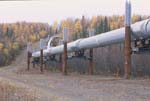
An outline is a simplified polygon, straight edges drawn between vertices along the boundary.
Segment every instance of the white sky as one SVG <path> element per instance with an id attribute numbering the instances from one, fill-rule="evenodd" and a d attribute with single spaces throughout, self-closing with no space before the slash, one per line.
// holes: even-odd
<path id="1" fill-rule="evenodd" d="M 125 0 L 35 0 L 31 1 L 0 1 L 0 23 L 5 22 L 27 21 L 42 22 L 46 22 L 51 24 L 51 23 L 55 21 L 59 21 L 63 19 L 72 17 L 75 18 L 81 18 L 83 14 L 84 15 L 87 17 L 89 17 L 97 15 L 120 15 L 124 14 L 125 10 Z M 132 13 L 137 14 L 145 15 L 150 15 L 150 0 L 131 0 L 132 2 Z"/>

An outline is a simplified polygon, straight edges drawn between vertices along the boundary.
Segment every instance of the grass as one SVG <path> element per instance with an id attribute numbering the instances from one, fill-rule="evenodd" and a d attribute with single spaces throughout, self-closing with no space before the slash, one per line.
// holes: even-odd
<path id="1" fill-rule="evenodd" d="M 47 97 L 47 100 L 46 98 L 42 98 L 38 95 L 40 95 L 40 92 L 32 89 L 30 89 L 21 85 L 16 84 L 8 81 L 6 80 L 0 80 L 0 101 L 44 101 L 42 100 L 47 101 L 49 101 Z"/>
<path id="2" fill-rule="evenodd" d="M 64 97 L 52 95 L 50 94 L 46 95 L 48 94 L 43 95 L 44 93 L 45 92 L 40 92 L 40 91 L 36 89 L 32 89 L 27 87 L 24 85 L 18 84 L 13 82 L 13 83 L 6 79 L 7 80 L 3 79 L 0 78 L 0 101 L 69 101 L 69 99 Z"/>
<path id="3" fill-rule="evenodd" d="M 22 87 L 16 85 L 9 82 L 5 80 L 0 80 L 0 101 L 35 101 L 36 100 L 35 93 L 36 92 L 34 92 L 29 89 Z"/>

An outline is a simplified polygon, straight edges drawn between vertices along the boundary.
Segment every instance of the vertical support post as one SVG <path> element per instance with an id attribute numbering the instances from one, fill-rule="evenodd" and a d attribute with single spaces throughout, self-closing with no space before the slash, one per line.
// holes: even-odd
<path id="1" fill-rule="evenodd" d="M 33 68 L 35 68 L 35 62 L 34 64 L 35 60 L 33 57 Z"/>
<path id="2" fill-rule="evenodd" d="M 43 39 L 40 39 L 40 69 L 43 74 Z"/>
<path id="3" fill-rule="evenodd" d="M 30 52 L 28 50 L 27 55 L 27 69 L 29 72 L 30 66 Z"/>
<path id="4" fill-rule="evenodd" d="M 31 47 L 29 41 L 27 44 L 27 70 L 31 69 L 30 68 L 30 63 L 31 54 L 30 50 L 31 52 Z"/>
<path id="5" fill-rule="evenodd" d="M 59 57 L 59 69 L 62 73 L 63 70 L 62 59 L 62 54 L 60 54 Z M 63 43 L 63 41 L 61 40 L 59 40 L 59 45 L 62 45 Z"/>
<path id="6" fill-rule="evenodd" d="M 66 75 L 67 75 L 67 42 L 64 42 L 64 50 L 63 63 L 63 74 Z"/>
<path id="7" fill-rule="evenodd" d="M 126 0 L 126 14 L 125 29 L 125 51 L 124 49 L 125 54 L 124 52 L 125 58 L 125 62 L 124 60 L 125 64 L 124 62 L 125 69 L 124 67 L 125 74 L 124 75 L 125 79 L 128 79 L 130 77 L 131 73 L 131 34 L 130 36 L 131 32 L 131 26 L 130 28 L 131 22 L 131 4 L 130 0 Z"/>
<path id="8" fill-rule="evenodd" d="M 90 59 L 89 60 L 89 74 L 92 75 L 93 75 L 93 49 L 90 49 L 89 52 Z"/>
<path id="9" fill-rule="evenodd" d="M 63 74 L 66 75 L 67 75 L 67 44 L 68 38 L 67 33 L 68 35 L 68 29 L 66 28 L 64 28 L 64 33 L 63 31 L 64 37 L 63 35 L 64 39 L 64 43 L 63 41 L 64 46 L 64 50 L 63 61 Z"/>
<path id="10" fill-rule="evenodd" d="M 62 70 L 62 55 L 60 53 L 59 58 L 59 68 L 61 72 Z"/>
<path id="11" fill-rule="evenodd" d="M 131 38 L 130 33 L 130 26 L 126 26 L 125 29 L 126 34 L 125 35 L 125 75 L 124 75 L 127 80 L 130 76 L 131 74 L 131 40 L 130 36 Z"/>
<path id="12" fill-rule="evenodd" d="M 44 67 L 46 71 L 47 68 L 47 60 L 45 60 L 44 63 Z M 47 57 L 45 58 L 47 59 Z"/>
<path id="13" fill-rule="evenodd" d="M 93 75 L 93 49 L 90 49 L 89 52 L 89 58 L 90 56 L 89 61 L 89 66 L 88 73 L 91 75 Z M 90 29 L 89 32 L 89 37 L 94 36 L 95 32 L 95 30 L 94 29 Z"/>
<path id="14" fill-rule="evenodd" d="M 43 49 L 40 49 L 40 69 L 42 73 L 43 71 Z"/>

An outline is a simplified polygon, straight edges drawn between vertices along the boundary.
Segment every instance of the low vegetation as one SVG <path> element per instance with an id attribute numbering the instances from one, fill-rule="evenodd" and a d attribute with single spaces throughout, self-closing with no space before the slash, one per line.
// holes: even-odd
<path id="1" fill-rule="evenodd" d="M 24 87 L 21 87 L 6 80 L 0 80 L 0 101 L 34 101 L 38 98 L 34 95 L 36 95 L 36 91 L 28 89 Z"/>

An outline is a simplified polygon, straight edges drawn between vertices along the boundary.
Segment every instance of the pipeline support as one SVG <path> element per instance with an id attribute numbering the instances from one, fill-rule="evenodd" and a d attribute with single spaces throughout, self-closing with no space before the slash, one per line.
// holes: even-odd
<path id="1" fill-rule="evenodd" d="M 43 71 L 43 49 L 41 49 L 40 52 L 40 69 L 42 73 Z"/>
<path id="2" fill-rule="evenodd" d="M 67 75 L 67 42 L 64 42 L 64 48 L 63 61 L 63 74 L 66 75 Z"/>
<path id="3" fill-rule="evenodd" d="M 62 70 L 62 55 L 60 53 L 59 58 L 59 68 L 61 72 Z"/>
<path id="4" fill-rule="evenodd" d="M 28 50 L 27 55 L 27 70 L 31 69 L 30 68 L 30 62 L 31 54 Z"/>
<path id="5" fill-rule="evenodd" d="M 90 59 L 89 60 L 89 71 L 88 71 L 90 75 L 93 75 L 93 49 L 90 49 L 89 52 Z"/>
<path id="6" fill-rule="evenodd" d="M 132 54 L 131 47 L 131 37 L 130 32 L 131 34 L 131 30 L 130 26 L 126 26 L 125 29 L 125 51 L 124 49 L 125 53 L 125 62 L 124 67 L 125 65 L 124 71 L 125 69 L 125 75 L 124 75 L 127 80 L 130 76 L 131 74 L 131 52 Z"/>

